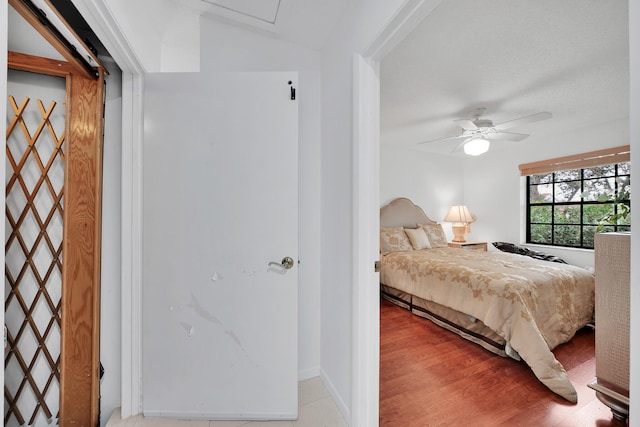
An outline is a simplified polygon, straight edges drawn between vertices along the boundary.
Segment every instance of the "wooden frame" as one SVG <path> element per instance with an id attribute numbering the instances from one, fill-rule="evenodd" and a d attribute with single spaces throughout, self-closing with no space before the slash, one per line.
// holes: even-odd
<path id="1" fill-rule="evenodd" d="M 98 80 L 88 79 L 70 74 L 67 78 L 67 99 L 71 110 L 67 117 L 68 128 L 65 173 L 65 195 L 63 249 L 61 379 L 60 426 L 97 425 L 99 411 L 99 354 L 101 223 L 103 107 L 104 101 L 104 81 L 102 70 Z"/>
<path id="2" fill-rule="evenodd" d="M 75 61 L 67 62 L 48 59 L 8 51 L 8 66 L 12 69 L 62 77 L 66 78 L 67 104 L 67 133 L 65 163 L 62 302 L 60 373 L 60 426 L 97 425 L 99 414 L 100 269 L 101 249 L 102 146 L 103 142 L 104 80 L 105 68 L 99 65 L 93 74 L 87 72 L 86 66 Z M 47 40 L 60 52 L 60 45 L 51 39 L 50 32 L 39 20 L 24 15 L 30 13 L 20 0 L 9 0 L 10 4 Z"/>
<path id="3" fill-rule="evenodd" d="M 614 147 L 590 152 L 567 156 L 546 160 L 528 163 L 519 165 L 521 176 L 527 176 L 554 172 L 563 170 L 588 168 L 610 164 L 626 162 L 630 161 L 630 144 L 624 146 Z"/>
<path id="4" fill-rule="evenodd" d="M 94 79 L 98 78 L 99 74 L 90 65 L 85 58 L 77 53 L 78 48 L 87 53 L 92 52 L 88 48 L 75 33 L 56 9 L 52 6 L 48 0 L 45 0 L 50 12 L 52 16 L 48 17 L 45 13 L 41 12 L 30 0 L 8 0 L 11 7 L 17 12 L 57 51 L 62 55 L 74 70 L 75 74 Z M 76 39 L 78 47 L 71 44 L 64 36 L 60 30 L 70 33 Z M 91 53 L 89 57 L 92 61 L 98 64 L 98 68 L 104 68 L 97 59 L 95 55 Z M 52 20 L 58 21 L 60 28 L 56 27 Z"/>

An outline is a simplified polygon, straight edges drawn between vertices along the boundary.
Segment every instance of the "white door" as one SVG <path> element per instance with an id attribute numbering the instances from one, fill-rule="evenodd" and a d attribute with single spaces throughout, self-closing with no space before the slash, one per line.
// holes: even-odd
<path id="1" fill-rule="evenodd" d="M 291 99 L 291 87 L 297 87 L 297 73 L 279 72 L 275 73 L 207 73 L 149 74 L 145 79 L 145 122 L 143 180 L 143 392 L 144 415 L 184 418 L 233 419 L 296 419 L 297 405 L 298 148 L 298 102 Z M 285 267 L 280 264 L 287 256 L 293 262 Z"/>

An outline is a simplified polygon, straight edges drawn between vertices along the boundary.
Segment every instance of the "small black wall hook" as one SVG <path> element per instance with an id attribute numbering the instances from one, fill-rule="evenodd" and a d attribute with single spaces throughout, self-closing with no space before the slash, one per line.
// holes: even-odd
<path id="1" fill-rule="evenodd" d="M 290 81 L 287 83 L 291 86 L 290 89 L 290 98 L 291 100 L 295 100 L 296 98 L 296 91 L 295 87 L 292 86 L 292 81 Z"/>

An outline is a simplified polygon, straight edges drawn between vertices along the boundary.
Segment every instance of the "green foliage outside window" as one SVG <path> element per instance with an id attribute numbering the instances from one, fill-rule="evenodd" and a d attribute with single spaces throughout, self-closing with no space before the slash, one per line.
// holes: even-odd
<path id="1" fill-rule="evenodd" d="M 528 195 L 527 200 L 527 242 L 558 246 L 585 248 L 593 248 L 594 236 L 596 232 L 618 231 L 630 231 L 631 188 L 630 183 L 630 162 L 528 176 L 527 178 Z"/>

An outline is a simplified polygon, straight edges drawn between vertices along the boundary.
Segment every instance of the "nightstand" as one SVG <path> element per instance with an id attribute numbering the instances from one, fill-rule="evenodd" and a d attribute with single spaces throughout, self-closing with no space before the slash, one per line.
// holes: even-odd
<path id="1" fill-rule="evenodd" d="M 470 242 L 466 241 L 468 242 L 448 242 L 448 246 L 451 247 L 462 249 L 466 249 L 483 251 L 487 251 L 487 242 Z"/>

